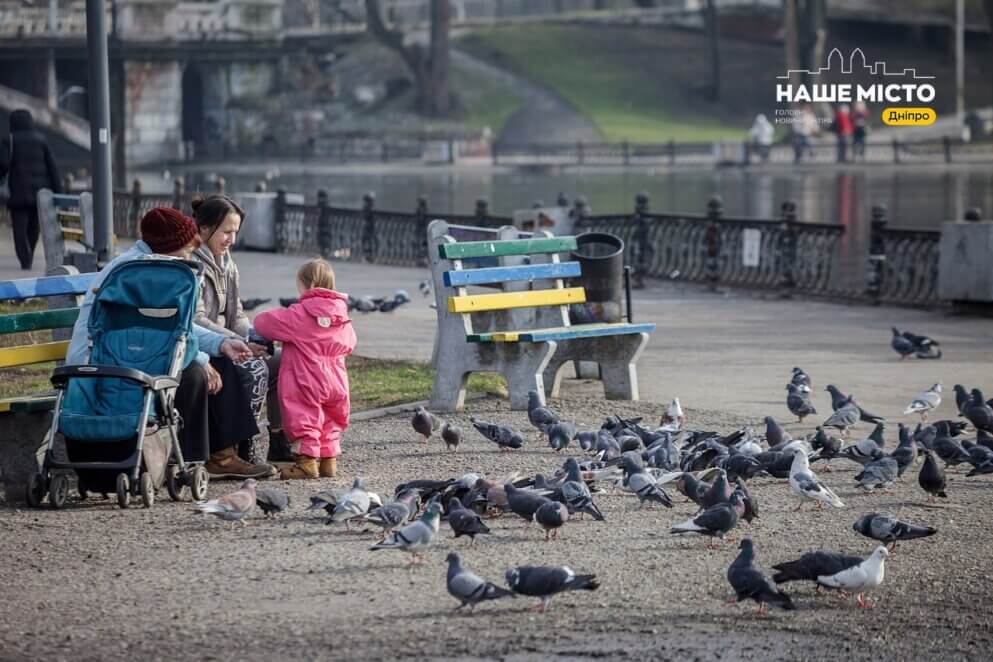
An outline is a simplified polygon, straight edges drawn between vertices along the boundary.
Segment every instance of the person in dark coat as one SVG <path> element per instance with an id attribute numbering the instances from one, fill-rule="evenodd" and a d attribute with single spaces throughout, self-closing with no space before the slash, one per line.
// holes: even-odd
<path id="1" fill-rule="evenodd" d="M 0 146 L 0 178 L 7 177 L 10 194 L 7 204 L 11 214 L 16 254 L 23 270 L 31 270 L 40 230 L 37 208 L 37 192 L 45 187 L 56 193 L 61 193 L 61 179 L 51 151 L 43 135 L 35 130 L 32 116 L 28 110 L 19 109 L 12 112 L 9 117 L 10 134 Z"/>

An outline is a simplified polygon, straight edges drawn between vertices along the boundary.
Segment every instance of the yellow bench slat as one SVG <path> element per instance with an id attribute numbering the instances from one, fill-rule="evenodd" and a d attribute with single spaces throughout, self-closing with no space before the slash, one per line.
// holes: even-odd
<path id="1" fill-rule="evenodd" d="M 83 230 L 75 228 L 69 228 L 63 227 L 62 232 L 63 238 L 68 239 L 81 239 L 83 236 Z"/>
<path id="2" fill-rule="evenodd" d="M 0 368 L 29 365 L 64 359 L 69 345 L 69 341 L 59 341 L 26 346 L 13 347 L 0 349 Z"/>
<path id="3" fill-rule="evenodd" d="M 574 288 L 556 289 L 459 296 L 453 296 L 448 298 L 448 310 L 452 313 L 469 313 L 527 307 L 550 306 L 585 302 L 585 291 L 583 287 Z"/>

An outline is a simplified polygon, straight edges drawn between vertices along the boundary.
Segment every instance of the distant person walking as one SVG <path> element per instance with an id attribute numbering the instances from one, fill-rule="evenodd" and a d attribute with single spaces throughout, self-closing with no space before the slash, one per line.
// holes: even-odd
<path id="1" fill-rule="evenodd" d="M 774 128 L 765 115 L 760 113 L 756 117 L 749 132 L 749 137 L 752 144 L 758 153 L 762 162 L 764 163 L 768 162 L 774 135 Z"/>
<path id="2" fill-rule="evenodd" d="M 800 116 L 792 126 L 793 133 L 794 163 L 800 163 L 805 155 L 812 155 L 812 150 L 810 141 L 812 137 L 818 133 L 818 119 L 810 105 L 805 105 L 802 110 Z"/>
<path id="3" fill-rule="evenodd" d="M 853 126 L 850 112 L 850 108 L 848 104 L 842 104 L 836 109 L 833 125 L 833 129 L 837 138 L 837 163 L 843 163 L 848 161 L 847 155 L 849 143 L 853 134 Z"/>
<path id="4" fill-rule="evenodd" d="M 45 138 L 34 128 L 33 117 L 28 110 L 14 110 L 9 117 L 9 135 L 0 146 L 0 179 L 6 177 L 10 193 L 7 205 L 11 213 L 16 255 L 23 270 L 32 269 L 34 253 L 40 233 L 37 205 L 37 192 L 45 187 L 56 193 L 61 193 L 61 181 L 55 161 Z"/>
<path id="5" fill-rule="evenodd" d="M 857 102 L 851 114 L 851 119 L 853 127 L 853 137 L 852 141 L 853 155 L 853 160 L 860 160 L 865 161 L 866 142 L 868 126 L 868 114 L 866 104 L 862 102 Z"/>

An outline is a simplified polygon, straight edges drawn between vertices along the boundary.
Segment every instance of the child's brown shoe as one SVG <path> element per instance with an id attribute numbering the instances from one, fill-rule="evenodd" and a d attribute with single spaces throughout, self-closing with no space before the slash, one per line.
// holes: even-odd
<path id="1" fill-rule="evenodd" d="M 281 478 L 285 480 L 294 479 L 316 479 L 320 475 L 317 458 L 302 455 L 298 455 L 294 464 L 281 470 Z"/>
<path id="2" fill-rule="evenodd" d="M 335 478 L 337 475 L 337 466 L 335 457 L 331 457 L 329 458 L 323 458 L 320 460 L 319 475 L 326 478 Z"/>

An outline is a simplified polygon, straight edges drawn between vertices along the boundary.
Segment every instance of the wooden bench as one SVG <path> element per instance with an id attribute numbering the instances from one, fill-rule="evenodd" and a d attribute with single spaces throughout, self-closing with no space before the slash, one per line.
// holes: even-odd
<path id="1" fill-rule="evenodd" d="M 473 372 L 498 372 L 506 376 L 512 409 L 526 409 L 529 390 L 537 390 L 541 399 L 558 396 L 565 363 L 581 360 L 599 363 L 607 399 L 639 399 L 636 362 L 656 325 L 652 324 L 610 323 L 571 325 L 568 313 L 569 304 L 586 302 L 585 290 L 581 286 L 565 284 L 564 279 L 579 279 L 582 270 L 578 261 L 560 262 L 559 254 L 577 249 L 576 237 L 554 237 L 545 232 L 529 233 L 508 226 L 497 230 L 455 225 L 437 219 L 428 226 L 428 245 L 438 317 L 433 363 L 436 373 L 429 406 L 437 411 L 453 411 L 463 408 L 467 376 Z M 489 288 L 489 292 L 470 292 L 469 288 Z"/>
<path id="2" fill-rule="evenodd" d="M 58 269 L 62 274 L 38 278 L 0 281 L 0 301 L 22 301 L 44 297 L 49 309 L 12 313 L 0 315 L 0 335 L 52 330 L 52 340 L 0 348 L 0 368 L 6 369 L 64 360 L 67 352 L 71 330 L 78 316 L 80 300 L 96 277 L 96 273 L 79 274 L 75 267 L 63 266 Z M 47 390 L 40 393 L 25 393 L 0 400 L 0 468 L 8 500 L 22 500 L 27 477 L 33 471 L 37 471 L 37 454 L 50 427 L 52 411 L 56 401 L 55 390 Z"/>
<path id="3" fill-rule="evenodd" d="M 41 189 L 37 195 L 37 204 L 42 240 L 46 262 L 46 271 L 50 273 L 54 269 L 72 260 L 66 260 L 67 256 L 80 251 L 70 251 L 66 242 L 74 242 L 88 252 L 92 252 L 94 244 L 94 231 L 92 195 L 88 192 L 75 195 L 55 194 L 48 189 Z M 94 257 L 91 264 L 85 265 L 90 268 L 85 270 L 95 270 L 96 263 Z"/>

